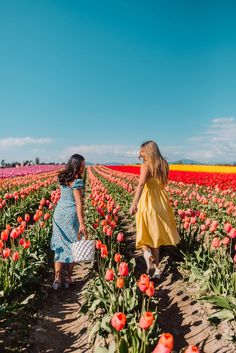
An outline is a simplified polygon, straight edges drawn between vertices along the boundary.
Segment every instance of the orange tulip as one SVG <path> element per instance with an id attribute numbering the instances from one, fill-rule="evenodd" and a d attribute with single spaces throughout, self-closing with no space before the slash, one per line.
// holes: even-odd
<path id="1" fill-rule="evenodd" d="M 116 253 L 114 256 L 114 259 L 116 263 L 120 262 L 121 258 L 121 254 L 120 253 Z"/>
<path id="2" fill-rule="evenodd" d="M 162 333 L 160 337 L 158 343 L 159 345 L 159 343 L 164 345 L 170 349 L 171 350 L 173 350 L 174 346 L 174 338 L 172 334 L 168 333 Z"/>
<path id="3" fill-rule="evenodd" d="M 116 287 L 121 289 L 122 288 L 124 287 L 125 283 L 124 279 L 122 277 L 118 277 L 116 281 Z"/>

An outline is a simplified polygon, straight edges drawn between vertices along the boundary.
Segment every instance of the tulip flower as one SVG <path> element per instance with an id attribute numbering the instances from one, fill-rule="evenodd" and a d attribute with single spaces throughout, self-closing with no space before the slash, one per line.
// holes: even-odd
<path id="1" fill-rule="evenodd" d="M 116 287 L 121 289 L 122 288 L 124 287 L 125 283 L 124 279 L 122 277 L 118 277 L 116 281 Z"/>
<path id="2" fill-rule="evenodd" d="M 212 241 L 211 247 L 212 246 L 214 248 L 219 248 L 220 246 L 220 239 L 218 237 L 214 237 Z"/>
<path id="3" fill-rule="evenodd" d="M 122 330 L 126 324 L 126 318 L 125 314 L 121 312 L 118 312 L 114 314 L 111 320 L 111 324 L 113 328 L 114 328 L 118 331 Z"/>
<path id="4" fill-rule="evenodd" d="M 106 270 L 105 279 L 108 281 L 113 281 L 114 277 L 114 273 L 113 269 L 108 269 Z"/>
<path id="5" fill-rule="evenodd" d="M 0 249 L 2 249 L 4 245 L 3 241 L 0 239 Z"/>
<path id="6" fill-rule="evenodd" d="M 150 297 L 154 295 L 155 291 L 154 282 L 152 281 L 150 281 L 148 289 L 145 291 L 145 294 Z"/>
<path id="7" fill-rule="evenodd" d="M 102 246 L 101 244 L 101 257 L 104 258 L 108 256 L 108 252 L 107 247 L 104 243 Z"/>
<path id="8" fill-rule="evenodd" d="M 19 253 L 20 252 L 16 251 L 12 254 L 12 257 L 13 261 L 18 261 L 20 257 Z"/>
<path id="9" fill-rule="evenodd" d="M 101 249 L 102 243 L 102 241 L 100 240 L 96 240 L 96 249 Z"/>
<path id="10" fill-rule="evenodd" d="M 232 228 L 229 233 L 229 235 L 232 239 L 236 238 L 236 228 Z"/>
<path id="11" fill-rule="evenodd" d="M 160 337 L 158 343 L 162 344 L 169 348 L 172 351 L 174 347 L 174 338 L 172 334 L 168 333 L 162 333 Z"/>
<path id="12" fill-rule="evenodd" d="M 44 219 L 45 221 L 49 219 L 50 219 L 50 214 L 49 213 L 45 213 L 44 215 Z"/>
<path id="13" fill-rule="evenodd" d="M 140 277 L 139 281 L 138 282 L 138 286 L 141 292 L 145 292 L 149 287 L 150 283 L 150 279 L 148 275 L 146 274 L 142 274 Z"/>
<path id="14" fill-rule="evenodd" d="M 29 248 L 31 244 L 30 241 L 31 240 L 25 240 L 25 242 L 23 244 L 23 248 L 25 249 Z"/>
<path id="15" fill-rule="evenodd" d="M 190 345 L 190 347 L 189 345 L 185 351 L 184 349 L 184 353 L 200 353 L 200 351 L 197 346 Z"/>
<path id="16" fill-rule="evenodd" d="M 155 348 L 152 353 L 171 353 L 171 350 L 167 347 L 164 345 L 160 343 L 159 345 L 159 342 Z"/>
<path id="17" fill-rule="evenodd" d="M 140 327 L 145 330 L 149 328 L 153 323 L 154 319 L 153 313 L 151 312 L 144 312 L 141 317 L 139 323 Z"/>
<path id="18" fill-rule="evenodd" d="M 30 215 L 29 214 L 25 214 L 25 217 L 24 218 L 26 222 L 29 222 L 30 220 Z"/>
<path id="19" fill-rule="evenodd" d="M 118 242 L 123 242 L 124 240 L 124 235 L 121 231 L 119 234 L 118 232 L 117 239 Z"/>
<path id="20" fill-rule="evenodd" d="M 117 263 L 119 263 L 121 259 L 121 254 L 120 253 L 116 253 L 114 256 L 114 261 Z"/>
<path id="21" fill-rule="evenodd" d="M 8 258 L 9 257 L 11 253 L 11 249 L 7 248 L 5 248 L 2 253 L 4 258 Z"/>
<path id="22" fill-rule="evenodd" d="M 128 264 L 125 262 L 121 262 L 119 266 L 119 275 L 122 276 L 128 276 L 129 272 Z"/>

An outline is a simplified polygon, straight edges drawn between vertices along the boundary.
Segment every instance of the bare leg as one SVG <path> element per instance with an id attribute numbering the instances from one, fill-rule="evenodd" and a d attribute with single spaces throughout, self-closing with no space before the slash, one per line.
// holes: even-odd
<path id="1" fill-rule="evenodd" d="M 56 281 L 61 282 L 61 275 L 63 263 L 59 262 L 55 262 L 54 264 L 55 272 L 55 280 L 58 280 Z"/>
<path id="2" fill-rule="evenodd" d="M 55 273 L 55 277 L 54 281 L 52 285 L 53 289 L 56 290 L 60 288 L 61 286 L 61 275 L 63 263 L 59 262 L 55 262 L 54 265 Z"/>
<path id="3" fill-rule="evenodd" d="M 158 268 L 159 264 L 159 248 L 151 248 L 151 250 L 153 257 L 153 263 L 154 269 L 153 278 L 160 278 L 161 273 L 159 267 Z"/>
<path id="4" fill-rule="evenodd" d="M 67 278 L 71 278 L 73 271 L 74 266 L 74 262 L 70 263 L 67 265 Z"/>
<path id="5" fill-rule="evenodd" d="M 159 248 L 151 248 L 151 250 L 154 260 L 156 266 L 160 265 L 159 264 L 159 252 L 160 254 Z"/>

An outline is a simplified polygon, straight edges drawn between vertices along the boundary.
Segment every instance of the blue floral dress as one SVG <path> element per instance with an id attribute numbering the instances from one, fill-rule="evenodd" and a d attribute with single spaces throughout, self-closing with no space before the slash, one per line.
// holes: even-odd
<path id="1" fill-rule="evenodd" d="M 72 242 L 76 242 L 78 239 L 79 223 L 76 210 L 76 205 L 73 193 L 73 189 L 83 189 L 83 183 L 82 179 L 76 179 L 71 186 L 61 185 L 61 196 L 54 211 L 53 218 L 53 231 L 51 241 L 51 248 L 55 253 L 54 261 L 57 262 L 68 263 L 72 263 L 73 259 L 70 246 Z"/>

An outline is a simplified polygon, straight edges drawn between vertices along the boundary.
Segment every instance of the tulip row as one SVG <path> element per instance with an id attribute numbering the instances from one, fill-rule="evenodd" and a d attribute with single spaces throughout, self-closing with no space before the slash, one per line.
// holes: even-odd
<path id="1" fill-rule="evenodd" d="M 201 282 L 201 293 L 209 293 L 205 299 L 211 302 L 219 308 L 223 305 L 228 307 L 224 311 L 224 317 L 221 310 L 215 314 L 218 316 L 227 319 L 233 319 L 235 314 L 234 299 L 236 289 L 235 285 L 236 281 L 236 274 L 234 270 L 236 261 L 236 247 L 235 243 L 236 233 L 235 217 L 236 213 L 235 194 L 232 190 L 221 190 L 210 187 L 187 185 L 181 182 L 168 182 L 167 190 L 176 213 L 176 219 L 181 239 L 181 243 L 179 247 L 184 257 L 185 261 L 182 266 L 186 272 L 188 268 L 190 281 L 197 280 Z M 113 170 L 109 173 L 105 173 L 102 168 L 103 173 L 96 167 L 97 172 L 111 182 L 114 180 L 114 176 L 117 172 Z M 124 178 L 126 182 L 129 177 L 124 173 Z M 136 182 L 132 179 L 130 179 L 131 184 Z M 118 176 L 122 179 L 122 175 Z"/>
<path id="2" fill-rule="evenodd" d="M 170 170 L 169 175 L 169 179 L 173 181 L 182 182 L 186 184 L 195 184 L 215 187 L 221 190 L 225 190 L 229 189 L 235 191 L 236 191 L 236 181 L 235 172 L 231 173 L 222 173 L 198 172 L 188 171 Z M 107 166 L 108 168 L 125 173 L 131 173 L 139 175 L 140 171 L 140 166 Z"/>
<path id="3" fill-rule="evenodd" d="M 93 224 L 93 236 L 97 239 L 96 244 L 97 252 L 97 260 L 98 274 L 95 274 L 95 282 L 93 278 L 91 287 L 86 289 L 84 296 L 88 298 L 85 304 L 87 313 L 91 310 L 93 313 L 92 319 L 96 318 L 92 332 L 101 332 L 101 327 L 114 335 L 116 342 L 116 349 L 126 349 L 123 351 L 142 352 L 151 352 L 154 347 L 154 352 L 171 352 L 173 348 L 173 336 L 169 334 L 162 334 L 155 349 L 154 346 L 159 333 L 157 315 L 157 303 L 155 299 L 155 291 L 154 284 L 146 274 L 142 274 L 137 282 L 134 273 L 134 259 L 128 262 L 125 258 L 127 246 L 125 242 L 124 234 L 120 232 L 120 221 L 118 216 L 119 206 L 116 206 L 111 196 L 113 194 L 107 192 L 106 184 L 112 192 L 115 184 L 108 184 L 100 177 L 96 178 L 89 167 L 88 174 L 91 184 L 91 190 L 90 205 L 87 205 L 87 213 L 89 216 L 88 222 Z M 97 308 L 95 303 L 99 303 L 100 314 L 102 316 L 97 316 Z M 127 212 L 128 204 L 123 199 L 123 205 L 127 206 L 125 211 L 122 207 L 122 212 Z M 195 346 L 191 352 L 200 352 Z M 116 199 L 120 200 L 115 189 L 114 192 Z M 98 293 L 103 293 L 102 300 L 102 304 L 100 298 Z M 109 347 L 110 351 L 114 348 L 113 343 Z M 95 175 L 98 168 L 93 168 Z M 103 348 L 102 352 L 109 351 Z M 94 292 L 98 294 L 94 298 Z M 126 193 L 128 199 L 130 194 Z M 105 304 L 108 298 L 108 305 Z M 188 351 L 190 353 L 191 346 Z M 94 352 L 101 352 L 98 350 Z"/>
<path id="4" fill-rule="evenodd" d="M 51 228 L 51 213 L 53 208 L 59 197 L 59 191 L 50 191 L 53 187 L 51 184 L 50 189 L 48 185 L 37 194 L 42 196 L 36 205 L 33 213 L 28 213 L 29 209 L 25 208 L 22 214 L 17 216 L 10 222 L 6 223 L 0 234 L 0 313 L 17 308 L 28 293 L 27 289 L 30 284 L 35 282 L 39 275 L 40 270 L 47 260 L 47 255 L 45 251 L 48 247 Z M 23 303 L 28 302 L 23 300 Z"/>
<path id="5" fill-rule="evenodd" d="M 17 177 L 20 176 L 25 176 L 33 174 L 34 175 L 40 173 L 47 173 L 56 170 L 61 169 L 61 165 L 38 165 L 34 166 L 24 166 L 16 168 L 0 168 L 0 179 L 11 178 Z"/>

